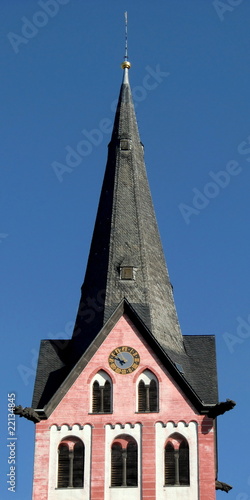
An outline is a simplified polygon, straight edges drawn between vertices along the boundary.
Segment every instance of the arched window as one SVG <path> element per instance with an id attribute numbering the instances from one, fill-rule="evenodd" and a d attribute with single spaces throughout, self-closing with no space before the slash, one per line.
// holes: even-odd
<path id="1" fill-rule="evenodd" d="M 58 479 L 57 484 L 58 488 L 82 488 L 84 481 L 84 444 L 80 439 L 72 437 L 68 437 L 63 439 L 59 445 L 58 450 Z"/>
<path id="2" fill-rule="evenodd" d="M 138 412 L 154 412 L 158 411 L 158 382 L 156 378 L 150 370 L 145 370 L 141 375 L 139 380 L 138 387 Z"/>
<path id="3" fill-rule="evenodd" d="M 92 386 L 92 413 L 110 413 L 112 410 L 112 386 L 110 377 L 102 370 L 97 373 L 94 379 Z"/>
<path id="4" fill-rule="evenodd" d="M 169 438 L 165 447 L 165 486 L 176 485 L 182 486 L 186 486 L 190 484 L 189 471 L 189 448 L 188 443 L 185 438 L 179 435 L 175 434 Z"/>
<path id="5" fill-rule="evenodd" d="M 137 444 L 135 440 L 129 436 L 123 435 L 117 438 L 116 438 L 112 445 L 111 450 L 111 487 L 136 487 L 138 483 L 138 457 Z"/>

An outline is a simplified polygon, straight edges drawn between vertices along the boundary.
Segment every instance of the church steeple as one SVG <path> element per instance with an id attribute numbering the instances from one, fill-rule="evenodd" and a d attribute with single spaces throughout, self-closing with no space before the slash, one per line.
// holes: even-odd
<path id="1" fill-rule="evenodd" d="M 66 488 L 71 499 L 114 500 L 118 493 L 120 500 L 141 498 L 160 499 L 177 497 L 189 500 L 215 500 L 216 452 L 216 428 L 212 420 L 225 408 L 224 403 L 218 405 L 215 347 L 213 336 L 182 336 L 178 321 L 147 179 L 143 147 L 140 141 L 128 75 L 130 64 L 126 56 L 122 65 L 124 73 L 109 148 L 106 168 L 73 338 L 69 340 L 42 340 L 41 345 L 32 405 L 37 420 L 33 500 L 64 500 Z M 225 407 L 235 405 L 231 400 Z"/>
<path id="2" fill-rule="evenodd" d="M 110 144 L 108 150 L 108 157 L 85 277 L 82 289 L 82 294 L 73 337 L 80 352 L 86 348 L 100 330 L 122 299 L 126 299 L 131 305 L 164 349 L 179 352 L 183 351 L 183 341 L 177 317 L 173 296 L 162 248 L 147 178 L 144 157 L 144 149 L 140 140 L 128 74 L 130 65 L 128 61 L 126 48 L 124 62 L 122 63 L 123 77 Z"/>

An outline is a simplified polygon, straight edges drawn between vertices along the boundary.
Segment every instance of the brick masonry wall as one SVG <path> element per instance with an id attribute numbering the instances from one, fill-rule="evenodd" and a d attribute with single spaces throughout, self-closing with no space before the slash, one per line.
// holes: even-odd
<path id="1" fill-rule="evenodd" d="M 156 489 L 155 484 L 156 480 L 155 475 L 155 429 L 153 422 L 145 422 L 143 427 L 142 438 L 142 482 L 143 500 L 150 500 L 156 498 Z"/>
<path id="2" fill-rule="evenodd" d="M 49 471 L 49 428 L 46 421 L 38 423 L 40 424 L 36 426 L 35 453 L 34 471 L 33 488 L 33 500 L 47 500 L 48 483 Z"/>

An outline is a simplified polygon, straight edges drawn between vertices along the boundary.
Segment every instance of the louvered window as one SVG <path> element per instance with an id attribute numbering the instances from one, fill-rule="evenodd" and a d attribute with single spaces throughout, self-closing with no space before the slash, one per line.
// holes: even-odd
<path id="1" fill-rule="evenodd" d="M 68 487 L 69 481 L 69 470 L 70 466 L 69 453 L 69 448 L 67 444 L 61 444 L 60 443 L 58 453 L 59 451 L 58 466 L 58 488 L 64 488 Z"/>
<path id="2" fill-rule="evenodd" d="M 146 396 L 146 387 L 144 381 L 141 380 L 138 385 L 138 411 L 141 412 L 142 412 L 146 411 L 146 406 L 147 408 L 146 401 L 147 397 Z"/>
<path id="3" fill-rule="evenodd" d="M 122 448 L 120 444 L 115 442 L 112 446 L 111 453 L 111 486 L 115 487 L 118 486 L 122 486 L 123 475 L 122 458 Z"/>
<path id="4" fill-rule="evenodd" d="M 180 443 L 178 448 L 175 449 L 173 445 L 169 441 L 165 448 L 165 486 L 176 485 L 181 486 L 190 485 L 189 476 L 189 449 L 187 441 L 184 438 Z"/>
<path id="5" fill-rule="evenodd" d="M 101 386 L 97 380 L 93 384 L 93 388 L 92 409 L 93 413 L 110 413 L 111 411 L 111 385 L 110 383 L 107 379 L 104 385 L 105 386 Z"/>
<path id="6" fill-rule="evenodd" d="M 113 443 L 111 450 L 111 487 L 136 487 L 138 483 L 138 464 L 137 443 L 133 440 L 129 440 L 124 448 L 120 443 Z"/>
<path id="7" fill-rule="evenodd" d="M 149 411 L 153 412 L 158 410 L 158 399 L 157 388 L 157 384 L 155 380 L 153 379 L 152 379 L 149 386 Z"/>
<path id="8" fill-rule="evenodd" d="M 165 485 L 174 485 L 175 483 L 175 459 L 174 455 L 175 451 L 173 446 L 169 442 L 165 448 Z"/>
<path id="9" fill-rule="evenodd" d="M 111 412 L 111 385 L 109 381 L 106 381 L 103 390 L 103 410 L 106 414 L 107 413 Z"/>
<path id="10" fill-rule="evenodd" d="M 58 453 L 58 488 L 83 488 L 84 472 L 84 447 L 83 443 L 79 440 L 70 438 L 64 442 L 59 444 Z"/>
<path id="11" fill-rule="evenodd" d="M 92 398 L 93 406 L 92 411 L 95 413 L 97 413 L 101 411 L 101 391 L 100 386 L 98 381 L 95 381 L 93 384 L 93 400 Z"/>
<path id="12" fill-rule="evenodd" d="M 84 446 L 83 444 L 80 440 L 78 443 L 77 441 L 73 449 L 73 487 L 83 487 L 83 479 L 84 459 Z"/>
<path id="13" fill-rule="evenodd" d="M 147 384 L 142 380 L 141 379 L 138 385 L 138 411 L 141 412 L 154 412 L 158 410 L 158 396 L 157 383 L 154 379 L 150 379 L 152 380 Z"/>
<path id="14" fill-rule="evenodd" d="M 180 484 L 183 485 L 189 485 L 190 480 L 189 477 L 189 449 L 188 444 L 186 441 L 182 441 L 179 448 L 179 476 Z"/>
<path id="15" fill-rule="evenodd" d="M 126 480 L 127 486 L 137 486 L 137 473 L 138 465 L 137 450 L 137 446 L 136 442 L 129 442 L 127 447 L 127 451 L 126 476 L 127 476 Z"/>

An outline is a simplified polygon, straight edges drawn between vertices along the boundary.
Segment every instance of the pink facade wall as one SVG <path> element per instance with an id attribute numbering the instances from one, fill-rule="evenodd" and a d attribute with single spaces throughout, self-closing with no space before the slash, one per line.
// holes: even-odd
<path id="1" fill-rule="evenodd" d="M 35 454 L 33 486 L 33 500 L 47 500 L 48 482 L 49 451 L 49 426 L 47 425 L 47 421 L 41 421 L 36 427 L 35 450 Z"/>
<path id="2" fill-rule="evenodd" d="M 143 449 L 142 458 L 142 484 L 143 500 L 150 500 L 156 498 L 156 494 L 155 481 L 156 481 L 155 474 L 155 468 L 154 466 L 156 457 L 155 456 L 155 430 L 153 422 L 146 422 L 143 426 L 142 441 L 142 451 Z"/>
<path id="3" fill-rule="evenodd" d="M 92 425 L 92 451 L 91 500 L 102 500 L 104 496 L 104 485 L 105 457 L 104 452 L 105 442 L 105 424 L 129 423 L 134 424 L 138 422 L 142 423 L 142 500 L 156 500 L 155 487 L 156 478 L 155 473 L 155 422 L 161 422 L 166 423 L 170 421 L 177 423 L 182 420 L 187 423 L 195 421 L 198 425 L 199 488 L 200 500 L 215 500 L 215 450 L 213 421 L 197 413 L 150 349 L 127 317 L 123 315 L 64 397 L 47 420 L 36 424 L 36 443 L 34 475 L 33 500 L 48 500 L 49 430 L 52 424 L 60 425 L 65 424 L 72 425 L 76 423 L 83 425 L 88 423 Z M 159 413 L 136 413 L 136 395 L 135 384 L 140 373 L 146 369 L 150 369 L 157 377 L 159 381 Z M 113 414 L 91 414 L 90 399 L 90 383 L 93 376 L 100 370 L 105 370 L 113 380 Z M 113 349 L 122 345 L 127 345 L 136 349 L 140 355 L 140 366 L 132 373 L 124 375 L 118 374 L 111 370 L 108 364 L 108 356 Z"/>

